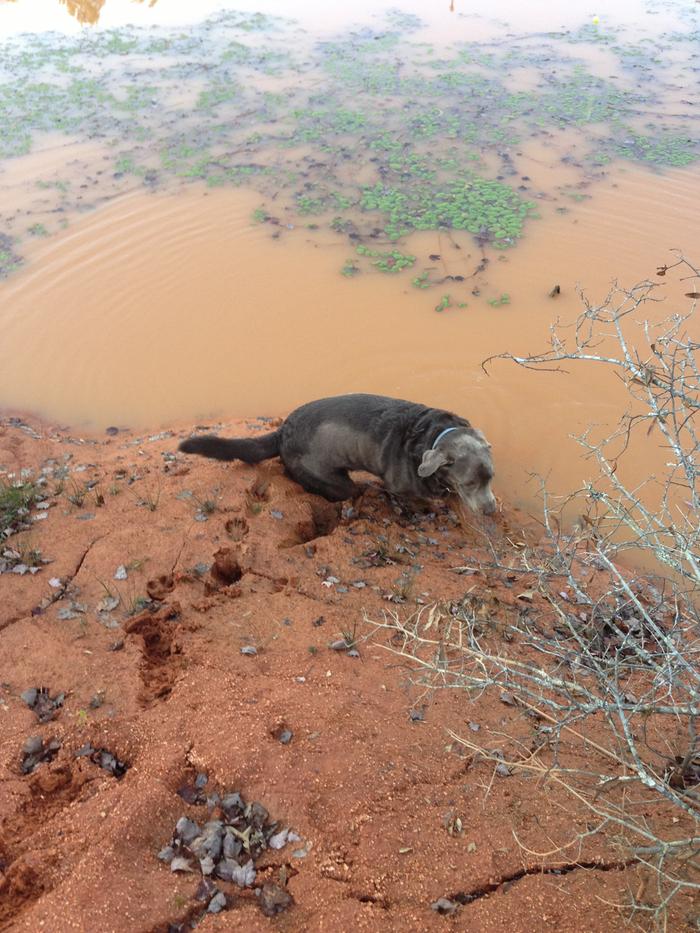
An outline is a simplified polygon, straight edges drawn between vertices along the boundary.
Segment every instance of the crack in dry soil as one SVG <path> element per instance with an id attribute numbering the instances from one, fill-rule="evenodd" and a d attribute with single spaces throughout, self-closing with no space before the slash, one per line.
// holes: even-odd
<path id="1" fill-rule="evenodd" d="M 48 603 L 43 611 L 50 606 L 59 601 L 65 596 L 69 588 L 79 573 L 89 553 L 98 542 L 109 537 L 109 532 L 94 539 L 85 549 L 80 557 L 74 570 L 65 580 L 55 594 L 51 596 Z"/>
<path id="2" fill-rule="evenodd" d="M 49 599 L 45 606 L 37 606 L 28 611 L 22 612 L 15 616 L 10 617 L 4 620 L 0 620 L 0 632 L 6 629 L 18 622 L 35 615 L 42 614 L 48 608 L 63 598 L 73 581 L 80 571 L 83 565 L 85 560 L 95 544 L 110 535 L 106 534 L 98 537 L 89 544 L 80 557 L 74 571 L 68 577 L 58 590 Z"/>
<path id="3" fill-rule="evenodd" d="M 470 892 L 459 892 L 449 895 L 449 900 L 464 905 L 470 904 L 503 888 L 507 891 L 509 887 L 528 876 L 545 875 L 562 876 L 582 869 L 606 872 L 611 871 L 622 871 L 636 863 L 637 859 L 631 858 L 630 859 L 605 862 L 594 860 L 566 863 L 560 866 L 546 867 L 527 867 L 503 876 L 498 880 L 484 884 Z"/>

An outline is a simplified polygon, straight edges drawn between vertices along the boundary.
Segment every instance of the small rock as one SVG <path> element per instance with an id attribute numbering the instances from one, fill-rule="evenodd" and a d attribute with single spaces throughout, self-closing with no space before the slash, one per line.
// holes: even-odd
<path id="1" fill-rule="evenodd" d="M 65 699 L 65 693 L 62 692 L 51 698 L 48 688 L 43 687 L 41 688 L 31 688 L 22 692 L 21 697 L 24 701 L 33 711 L 40 722 L 44 723 L 54 719 L 59 708 L 62 707 Z"/>
<path id="2" fill-rule="evenodd" d="M 127 568 L 123 565 L 119 565 L 116 570 L 114 574 L 114 580 L 126 580 L 128 577 Z"/>
<path id="3" fill-rule="evenodd" d="M 227 905 L 227 900 L 226 895 L 219 890 L 210 901 L 206 910 L 211 913 L 217 913 L 225 909 Z"/>
<path id="4" fill-rule="evenodd" d="M 225 859 L 230 859 L 237 860 L 243 848 L 241 840 L 237 838 L 227 828 L 223 841 L 223 854 Z"/>
<path id="5" fill-rule="evenodd" d="M 268 841 L 269 847 L 276 850 L 284 848 L 289 839 L 289 829 L 285 829 L 270 837 Z"/>
<path id="6" fill-rule="evenodd" d="M 231 881 L 237 884 L 241 887 L 251 886 L 255 881 L 256 873 L 252 859 L 242 866 L 231 859 L 224 859 L 218 865 L 216 870 L 219 877 L 223 880 Z"/>
<path id="7" fill-rule="evenodd" d="M 170 863 L 171 872 L 192 872 L 191 861 L 183 856 L 175 856 Z"/>
<path id="8" fill-rule="evenodd" d="M 33 708 L 36 702 L 39 692 L 37 688 L 31 688 L 24 691 L 20 694 L 20 698 L 25 702 L 25 704 L 31 708 Z"/>
<path id="9" fill-rule="evenodd" d="M 217 894 L 219 890 L 214 882 L 208 878 L 202 878 L 195 892 L 194 898 L 200 902 L 208 902 Z"/>
<path id="10" fill-rule="evenodd" d="M 34 771 L 41 762 L 54 760 L 61 746 L 59 741 L 55 739 L 50 740 L 45 745 L 41 736 L 31 736 L 24 744 L 22 750 L 21 773 L 28 774 Z"/>
<path id="11" fill-rule="evenodd" d="M 283 729 L 278 736 L 278 739 L 281 744 L 286 745 L 290 743 L 293 737 L 293 732 L 289 729 Z"/>
<path id="12" fill-rule="evenodd" d="M 270 917 L 274 916 L 289 908 L 293 901 L 291 895 L 277 884 L 268 882 L 263 885 L 259 893 L 259 905 L 264 915 Z"/>
<path id="13" fill-rule="evenodd" d="M 41 736 L 38 735 L 29 737 L 25 742 L 22 749 L 24 754 L 29 755 L 33 755 L 42 750 L 43 748 L 43 740 Z"/>
<path id="14" fill-rule="evenodd" d="M 243 655 L 252 656 L 256 656 L 258 653 L 258 649 L 254 646 L 249 645 L 241 647 L 240 652 Z"/>
<path id="15" fill-rule="evenodd" d="M 431 904 L 431 909 L 442 915 L 453 915 L 460 907 L 459 903 L 444 897 L 438 898 L 438 900 Z"/>
<path id="16" fill-rule="evenodd" d="M 117 608 L 120 602 L 120 597 L 112 595 L 104 596 L 97 605 L 96 610 L 99 613 L 107 613 L 111 612 Z"/>
<path id="17" fill-rule="evenodd" d="M 198 825 L 193 821 L 186 817 L 181 817 L 178 821 L 175 828 L 175 832 L 177 836 L 182 842 L 183 844 L 188 845 L 199 835 L 200 831 Z"/>
<path id="18" fill-rule="evenodd" d="M 73 612 L 73 610 L 68 607 L 63 607 L 58 610 L 57 614 L 57 618 L 63 621 L 68 620 L 72 620 L 78 618 L 77 613 Z"/>
<path id="19" fill-rule="evenodd" d="M 224 832 L 224 826 L 222 820 L 213 820 L 206 823 L 202 831 L 194 840 L 189 843 L 189 847 L 198 859 L 202 859 L 210 856 L 215 861 L 219 859 L 221 855 Z"/>
<path id="20" fill-rule="evenodd" d="M 243 812 L 245 808 L 245 804 L 242 797 L 239 793 L 231 793 L 233 794 L 228 794 L 221 800 L 221 805 L 228 819 L 229 819 Z"/>

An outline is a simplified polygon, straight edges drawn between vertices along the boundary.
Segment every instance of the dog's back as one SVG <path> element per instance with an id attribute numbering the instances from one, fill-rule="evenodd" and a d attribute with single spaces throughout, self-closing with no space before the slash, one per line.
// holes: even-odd
<path id="1" fill-rule="evenodd" d="M 308 490 L 335 501 L 352 498 L 359 490 L 347 471 L 366 471 L 381 477 L 390 491 L 402 495 L 428 498 L 441 497 L 454 490 L 450 470 L 476 489 L 469 493 L 468 501 L 478 501 L 485 510 L 493 510 L 493 496 L 488 485 L 493 474 L 488 444 L 482 434 L 471 427 L 470 422 L 453 413 L 404 400 L 377 395 L 358 393 L 320 399 L 304 404 L 292 412 L 277 431 L 252 439 L 224 439 L 208 436 L 191 438 L 179 445 L 181 450 L 227 460 L 238 459 L 253 463 L 279 454 L 289 474 Z"/>

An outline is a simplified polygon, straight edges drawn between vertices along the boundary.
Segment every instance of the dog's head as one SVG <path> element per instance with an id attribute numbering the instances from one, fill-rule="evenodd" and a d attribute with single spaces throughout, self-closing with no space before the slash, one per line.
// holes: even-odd
<path id="1" fill-rule="evenodd" d="M 490 445 L 482 433 L 476 429 L 469 427 L 451 431 L 439 440 L 436 446 L 425 451 L 417 471 L 419 476 L 428 477 L 438 473 L 440 480 L 460 498 L 472 511 L 493 514 L 496 510 L 496 501 L 490 486 L 494 473 Z"/>

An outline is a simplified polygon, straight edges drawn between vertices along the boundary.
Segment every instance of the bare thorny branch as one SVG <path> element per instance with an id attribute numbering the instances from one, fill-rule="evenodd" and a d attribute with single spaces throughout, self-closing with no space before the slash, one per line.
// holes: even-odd
<path id="1" fill-rule="evenodd" d="M 576 439 L 598 466 L 598 477 L 564 499 L 554 499 L 541 481 L 545 536 L 539 548 L 521 548 L 517 563 L 490 541 L 492 559 L 482 569 L 530 574 L 543 611 L 539 615 L 529 606 L 497 631 L 477 608 L 473 586 L 460 602 L 423 606 L 403 619 L 396 610 L 370 621 L 385 648 L 411 661 L 414 680 L 426 689 L 448 688 L 467 691 L 472 698 L 509 695 L 534 734 L 530 750 L 512 735 L 512 753 L 451 731 L 453 740 L 479 758 L 557 785 L 595 816 L 593 833 L 624 846 L 628 857 L 652 872 L 655 897 L 631 894 L 627 907 L 663 928 L 678 894 L 700 891 L 700 468 L 700 344 L 689 335 L 697 292 L 690 292 L 691 309 L 659 317 L 660 285 L 648 281 L 627 290 L 615 286 L 601 306 L 586 302 L 570 333 L 564 336 L 559 322 L 552 327 L 549 351 L 524 357 L 505 352 L 498 357 L 532 369 L 560 371 L 565 361 L 603 364 L 621 377 L 631 404 L 612 433 L 597 439 L 592 428 Z M 634 487 L 618 465 L 624 454 L 643 457 L 659 435 L 667 458 L 657 475 Z M 675 264 L 658 269 L 659 277 L 677 269 L 685 280 L 700 281 L 700 271 L 681 256 Z M 654 571 L 634 571 L 621 564 L 620 555 L 632 549 Z M 574 503 L 581 518 L 573 528 L 567 518 Z M 645 317 L 650 309 L 657 324 Z"/>

